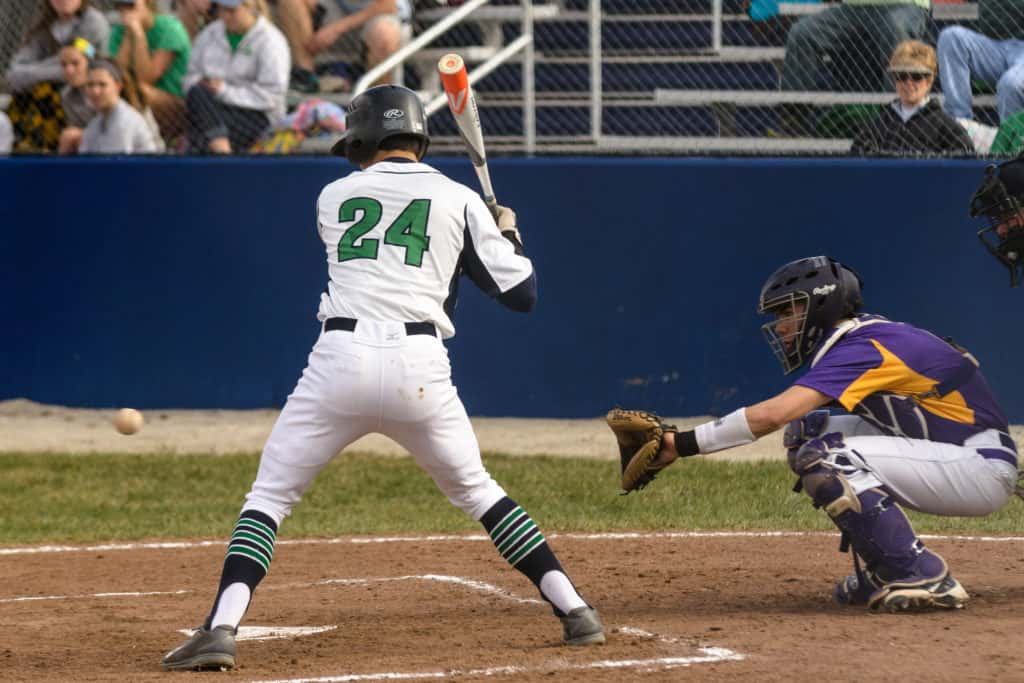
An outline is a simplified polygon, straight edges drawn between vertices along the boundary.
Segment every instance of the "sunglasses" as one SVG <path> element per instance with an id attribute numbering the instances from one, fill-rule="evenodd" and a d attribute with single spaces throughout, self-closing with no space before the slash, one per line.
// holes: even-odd
<path id="1" fill-rule="evenodd" d="M 932 74 L 928 73 L 910 72 L 891 72 L 891 75 L 894 81 L 901 82 L 910 80 L 916 82 L 927 80 L 932 78 Z"/>

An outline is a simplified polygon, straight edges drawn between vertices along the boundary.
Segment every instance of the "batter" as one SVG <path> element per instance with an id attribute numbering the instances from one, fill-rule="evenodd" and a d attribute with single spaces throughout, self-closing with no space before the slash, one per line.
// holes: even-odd
<path id="1" fill-rule="evenodd" d="M 459 277 L 464 274 L 489 295 L 514 311 L 529 312 L 536 302 L 536 283 L 531 261 L 524 256 L 513 210 L 500 206 L 493 218 L 479 195 L 420 161 L 429 146 L 426 115 L 415 93 L 396 85 L 374 87 L 352 100 L 345 134 L 333 149 L 363 169 L 325 186 L 316 202 L 317 228 L 323 241 L 329 279 L 317 315 L 323 326 L 302 376 L 283 409 L 263 450 L 258 472 L 229 542 L 216 601 L 202 627 L 161 661 L 165 669 L 232 668 L 236 660 L 235 635 L 256 587 L 269 570 L 280 525 L 321 469 L 349 444 L 372 431 L 386 435 L 407 449 L 450 501 L 484 526 L 501 556 L 535 584 L 563 624 L 563 642 L 571 646 L 604 643 L 605 635 L 598 614 L 578 593 L 536 524 L 485 470 L 472 426 L 451 379 L 448 354 L 443 341 L 456 333 L 452 319 Z"/>

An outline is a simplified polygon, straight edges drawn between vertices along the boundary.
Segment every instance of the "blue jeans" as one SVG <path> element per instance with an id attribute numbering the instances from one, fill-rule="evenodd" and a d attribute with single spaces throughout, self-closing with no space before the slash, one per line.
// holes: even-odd
<path id="1" fill-rule="evenodd" d="M 972 119 L 972 79 L 977 79 L 995 85 L 1000 122 L 1024 108 L 1024 41 L 1015 39 L 998 41 L 979 33 L 960 26 L 953 26 L 942 31 L 939 36 L 937 46 L 939 73 L 944 99 L 944 110 L 953 117 Z"/>

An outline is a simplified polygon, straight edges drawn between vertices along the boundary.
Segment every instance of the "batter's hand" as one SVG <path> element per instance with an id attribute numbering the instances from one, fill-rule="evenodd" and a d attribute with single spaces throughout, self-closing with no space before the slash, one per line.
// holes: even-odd
<path id="1" fill-rule="evenodd" d="M 495 205 L 495 217 L 498 228 L 502 235 L 512 243 L 517 254 L 522 254 L 522 238 L 516 226 L 516 213 L 511 208 L 499 205 Z"/>
<path id="2" fill-rule="evenodd" d="M 512 230 L 516 230 L 517 225 L 516 221 L 517 217 L 515 211 L 509 207 L 497 205 L 495 212 L 495 217 L 497 225 L 500 231 Z"/>

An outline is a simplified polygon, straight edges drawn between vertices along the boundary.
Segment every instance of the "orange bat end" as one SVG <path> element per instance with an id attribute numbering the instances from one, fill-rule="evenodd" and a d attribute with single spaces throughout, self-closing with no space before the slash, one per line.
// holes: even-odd
<path id="1" fill-rule="evenodd" d="M 443 56 L 438 63 L 438 69 L 444 89 L 447 95 L 449 106 L 454 115 L 461 114 L 469 99 L 469 87 L 467 70 L 463 59 L 458 54 L 450 53 Z"/>

